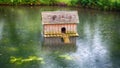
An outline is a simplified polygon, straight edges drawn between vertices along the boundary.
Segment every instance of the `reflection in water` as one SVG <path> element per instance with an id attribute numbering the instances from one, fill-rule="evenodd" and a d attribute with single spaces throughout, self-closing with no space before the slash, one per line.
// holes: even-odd
<path id="1" fill-rule="evenodd" d="M 0 41 L 2 38 L 2 34 L 3 30 L 4 22 L 3 20 L 0 20 Z"/>
<path id="2" fill-rule="evenodd" d="M 102 68 L 100 67 L 104 68 L 108 67 L 112 67 L 110 61 L 109 53 L 107 49 L 104 45 L 104 41 L 103 43 L 101 37 L 103 35 L 99 35 L 101 34 L 99 27 L 99 21 L 96 25 L 95 23 L 95 33 L 93 37 L 93 42 L 92 49 L 93 47 L 92 54 L 93 55 L 92 58 L 94 58 L 93 61 L 94 59 L 93 63 L 94 61 L 94 66 L 98 68 Z"/>
<path id="3" fill-rule="evenodd" d="M 119 31 L 119 23 L 116 23 L 120 21 L 120 17 L 118 13 L 115 14 L 104 12 L 95 11 L 87 10 L 72 8 L 44 7 L 0 7 L 0 67 L 5 68 L 55 68 L 118 68 L 120 67 L 120 63 L 119 59 L 120 55 L 120 47 L 119 38 L 120 40 Z M 45 10 L 78 10 L 80 19 L 80 23 L 78 25 L 78 31 L 80 36 L 76 39 L 75 38 L 71 38 L 71 44 L 64 44 L 60 38 L 59 39 L 55 38 L 44 38 L 44 42 L 43 43 L 40 39 L 40 35 L 42 28 L 41 17 L 40 13 L 43 11 L 47 11 Z M 41 61 L 39 61 L 39 58 L 43 58 L 45 63 L 46 64 L 41 64 Z M 13 62 L 15 58 L 16 59 L 15 63 L 10 63 L 11 58 L 10 58 L 12 55 Z M 24 61 L 21 65 L 16 65 L 17 61 L 19 62 Z M 30 57 L 31 56 L 35 56 L 34 59 Z M 21 58 L 23 59 L 18 59 Z"/>
<path id="4" fill-rule="evenodd" d="M 64 52 L 62 51 L 67 52 L 71 52 L 69 51 L 73 52 L 71 51 L 76 51 L 76 37 L 70 37 L 70 42 L 71 43 L 67 44 L 64 43 L 62 38 L 58 37 L 52 37 L 50 38 L 44 38 L 44 40 L 42 48 L 45 50 L 50 50 L 51 52 L 51 50 L 55 51 L 59 51 L 57 50 Z"/>
<path id="5" fill-rule="evenodd" d="M 101 34 L 100 36 L 101 33 L 99 29 L 99 22 L 97 23 L 95 23 L 94 28 L 94 33 L 93 37 L 90 30 L 91 30 L 89 23 L 85 24 L 84 27 L 84 31 L 85 31 L 84 33 L 86 37 L 85 40 L 79 39 L 77 41 L 77 49 L 76 53 L 73 53 L 72 56 L 73 56 L 76 63 L 79 64 L 79 67 L 84 68 L 108 68 L 112 67 L 110 61 L 109 53 L 106 47 L 102 45 L 104 45 L 103 41 L 102 43 Z"/>
<path id="6" fill-rule="evenodd" d="M 75 52 L 77 48 L 76 47 L 76 37 L 70 37 L 70 39 L 71 43 L 67 44 L 65 44 L 61 38 L 57 38 L 53 37 L 51 38 L 44 38 L 44 41 L 42 47 L 42 51 L 43 51 L 42 55 L 46 60 L 46 64 L 39 67 L 42 68 L 60 68 L 67 67 L 71 68 L 73 67 L 69 65 L 71 65 L 74 64 L 70 62 L 73 62 L 73 57 L 68 53 L 74 53 Z"/>
<path id="7" fill-rule="evenodd" d="M 50 38 L 44 38 L 44 45 L 50 45 L 48 46 L 53 45 L 55 44 L 56 45 L 65 45 L 65 44 L 62 38 L 60 37 L 52 37 Z M 70 44 L 76 45 L 76 37 L 70 37 Z M 69 43 L 68 42 L 68 44 L 69 44 Z"/>

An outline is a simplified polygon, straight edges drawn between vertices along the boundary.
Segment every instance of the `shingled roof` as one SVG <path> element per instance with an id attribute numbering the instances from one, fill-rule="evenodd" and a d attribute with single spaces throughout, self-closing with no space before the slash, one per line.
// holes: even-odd
<path id="1" fill-rule="evenodd" d="M 43 12 L 42 13 L 42 23 L 45 24 L 54 24 L 67 23 L 79 23 L 78 12 L 76 11 L 45 11 Z"/>

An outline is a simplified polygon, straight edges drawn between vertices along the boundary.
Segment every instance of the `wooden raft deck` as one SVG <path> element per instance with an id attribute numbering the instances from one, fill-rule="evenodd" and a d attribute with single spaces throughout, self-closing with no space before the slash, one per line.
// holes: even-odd
<path id="1" fill-rule="evenodd" d="M 73 33 L 69 34 L 65 33 L 61 33 L 57 34 L 44 34 L 44 37 L 59 37 L 63 39 L 64 43 L 70 43 L 70 39 L 69 38 L 74 36 L 75 37 L 79 36 L 78 33 Z"/>

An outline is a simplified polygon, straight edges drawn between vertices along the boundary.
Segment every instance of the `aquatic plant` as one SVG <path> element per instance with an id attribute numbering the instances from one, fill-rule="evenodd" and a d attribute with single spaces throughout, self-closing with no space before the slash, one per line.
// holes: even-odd
<path id="1" fill-rule="evenodd" d="M 72 60 L 72 57 L 68 55 L 59 55 L 58 57 L 62 59 L 68 60 Z"/>
<path id="2" fill-rule="evenodd" d="M 17 57 L 11 56 L 10 59 L 10 63 L 21 64 L 29 62 L 38 61 L 42 64 L 44 64 L 45 63 L 43 58 L 34 56 L 30 56 L 27 58 Z"/>

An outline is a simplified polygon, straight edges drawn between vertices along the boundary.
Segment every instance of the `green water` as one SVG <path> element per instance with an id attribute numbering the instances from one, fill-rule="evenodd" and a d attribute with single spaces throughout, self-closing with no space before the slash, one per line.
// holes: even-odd
<path id="1" fill-rule="evenodd" d="M 1 8 L 0 6 L 0 67 L 3 68 L 119 68 L 120 66 L 120 13 L 118 12 L 107 12 L 103 11 L 91 10 L 75 8 L 54 7 L 6 7 L 2 6 Z M 41 12 L 44 11 L 49 11 L 64 10 L 69 10 L 67 11 L 73 10 L 77 10 L 79 14 L 79 18 L 80 22 L 78 25 L 78 32 L 80 36 L 75 40 L 76 44 L 71 44 L 65 45 L 59 44 L 61 45 L 56 44 L 44 45 L 44 43 L 46 43 L 43 39 L 41 33 L 42 29 L 41 18 Z M 58 41 L 53 41 L 56 42 Z"/>

